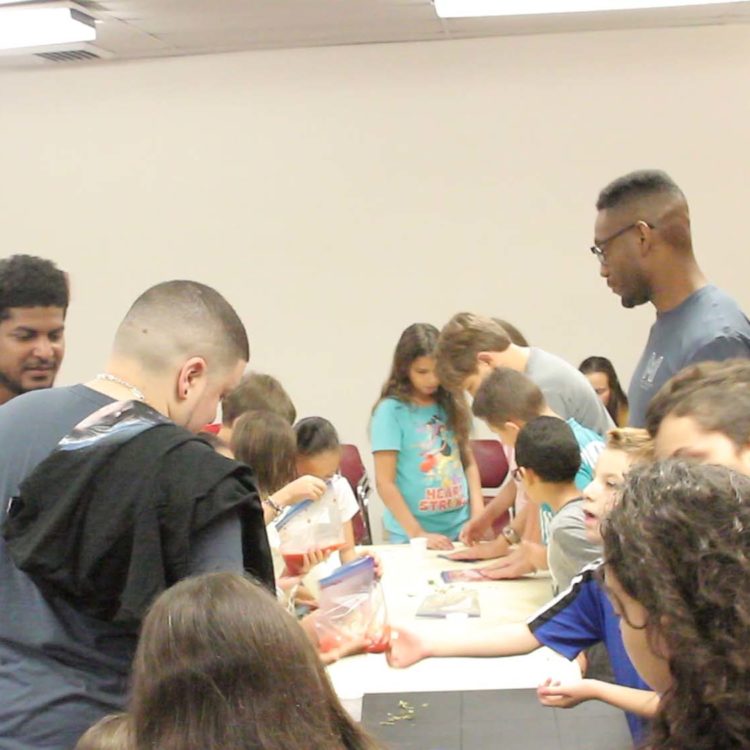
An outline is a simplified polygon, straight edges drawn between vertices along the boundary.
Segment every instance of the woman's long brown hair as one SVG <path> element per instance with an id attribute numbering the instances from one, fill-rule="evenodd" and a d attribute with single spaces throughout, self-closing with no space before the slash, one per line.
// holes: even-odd
<path id="1" fill-rule="evenodd" d="M 130 710 L 133 723 L 134 750 L 343 750 L 376 750 L 377 746 L 347 715 L 335 695 L 312 644 L 297 623 L 264 588 L 242 576 L 230 573 L 213 573 L 184 580 L 160 595 L 145 619 L 134 663 Z"/>
<path id="2" fill-rule="evenodd" d="M 373 411 L 384 398 L 394 398 L 407 403 L 411 402 L 413 389 L 409 374 L 410 367 L 416 359 L 423 356 L 434 357 L 439 333 L 438 329 L 433 325 L 424 323 L 414 323 L 403 331 L 396 346 L 389 376 L 382 388 L 380 396 L 374 407 Z M 466 466 L 466 453 L 471 423 L 468 407 L 462 395 L 455 395 L 440 385 L 435 395 L 435 401 L 445 410 L 447 427 L 454 432 L 464 464 Z"/>

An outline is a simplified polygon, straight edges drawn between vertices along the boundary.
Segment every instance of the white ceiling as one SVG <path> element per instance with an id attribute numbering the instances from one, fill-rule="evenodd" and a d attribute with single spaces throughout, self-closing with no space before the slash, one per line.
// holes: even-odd
<path id="1" fill-rule="evenodd" d="M 339 45 L 443 40 L 494 36 L 612 29 L 750 22 L 750 1 L 698 7 L 598 13 L 583 13 L 485 19 L 438 19 L 429 0 L 99 0 L 78 0 L 78 4 L 97 19 L 98 37 L 95 46 L 75 45 L 104 58 L 125 59 L 202 54 L 249 50 Z M 26 52 L 0 56 L 0 67 L 54 64 Z M 102 64 L 96 58 L 74 64 Z"/>

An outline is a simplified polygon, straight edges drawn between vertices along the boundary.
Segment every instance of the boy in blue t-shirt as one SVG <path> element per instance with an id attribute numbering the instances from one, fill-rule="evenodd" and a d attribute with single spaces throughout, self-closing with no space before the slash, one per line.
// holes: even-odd
<path id="1" fill-rule="evenodd" d="M 406 667 L 426 657 L 465 656 L 507 656 L 527 653 L 545 645 L 572 660 L 587 648 L 599 642 L 605 643 L 617 685 L 587 678 L 564 686 L 548 680 L 538 690 L 540 699 L 546 706 L 571 707 L 586 700 L 599 699 L 626 711 L 630 731 L 637 745 L 645 738 L 647 719 L 654 715 L 658 707 L 658 697 L 638 675 L 628 657 L 621 638 L 618 620 L 596 573 L 600 564 L 596 563 L 585 568 L 574 580 L 570 587 L 525 623 L 497 625 L 483 633 L 461 631 L 427 637 L 400 629 L 393 630 L 388 660 L 393 667 Z M 644 430 L 616 429 L 610 432 L 606 449 L 598 461 L 594 480 L 583 494 L 587 529 L 591 539 L 601 540 L 599 525 L 614 503 L 624 475 L 633 463 L 650 455 L 650 442 Z"/>

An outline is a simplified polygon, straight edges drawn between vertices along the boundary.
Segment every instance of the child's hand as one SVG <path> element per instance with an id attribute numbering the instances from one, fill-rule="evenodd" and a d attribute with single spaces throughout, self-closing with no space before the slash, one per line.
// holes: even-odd
<path id="1" fill-rule="evenodd" d="M 593 687 L 594 680 L 584 679 L 577 682 L 562 684 L 558 681 L 549 678 L 537 688 L 537 695 L 541 703 L 546 706 L 561 708 L 570 708 L 595 697 Z"/>
<path id="2" fill-rule="evenodd" d="M 418 535 L 427 539 L 427 548 L 433 550 L 453 550 L 453 543 L 448 537 L 441 534 L 426 532 Z"/>
<path id="3" fill-rule="evenodd" d="M 472 545 L 482 541 L 489 527 L 488 523 L 484 521 L 482 516 L 468 521 L 462 528 L 458 540 L 467 545 Z"/>
<path id="4" fill-rule="evenodd" d="M 455 552 L 450 555 L 450 558 L 456 560 L 467 560 L 490 559 L 500 557 L 508 553 L 508 546 L 507 541 L 501 537 L 491 542 L 481 543 Z"/>
<path id="5" fill-rule="evenodd" d="M 521 549 L 517 549 L 509 555 L 503 558 L 493 565 L 479 569 L 484 577 L 494 580 L 502 580 L 515 579 L 534 572 L 536 570 L 532 563 L 528 560 Z"/>
<path id="6" fill-rule="evenodd" d="M 326 491 L 326 485 L 324 481 L 317 477 L 310 475 L 305 475 L 296 479 L 283 487 L 279 492 L 275 498 L 280 505 L 285 506 L 295 505 L 307 499 L 314 500 L 320 499 Z"/>
<path id="7" fill-rule="evenodd" d="M 301 573 L 302 577 L 319 564 L 326 561 L 330 555 L 332 551 L 324 551 L 319 549 L 315 549 L 307 552 L 303 557 L 302 569 Z"/>
<path id="8" fill-rule="evenodd" d="M 399 628 L 391 628 L 389 644 L 386 651 L 386 656 L 389 666 L 397 668 L 405 668 L 427 657 L 428 653 L 424 642 L 420 636 L 415 633 Z"/>
<path id="9" fill-rule="evenodd" d="M 377 579 L 381 579 L 383 572 L 382 562 L 380 558 L 375 552 L 368 550 L 362 552 L 357 556 L 360 558 L 368 557 L 373 560 L 375 568 L 375 575 Z"/>

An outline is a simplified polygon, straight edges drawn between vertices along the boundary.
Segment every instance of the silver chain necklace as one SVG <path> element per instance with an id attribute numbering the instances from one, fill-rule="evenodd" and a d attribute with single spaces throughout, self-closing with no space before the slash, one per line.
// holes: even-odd
<path id="1" fill-rule="evenodd" d="M 124 380 L 116 376 L 109 373 L 98 373 L 95 378 L 97 380 L 103 380 L 112 382 L 122 386 L 130 391 L 137 400 L 144 402 L 146 401 L 145 396 L 141 390 Z"/>

